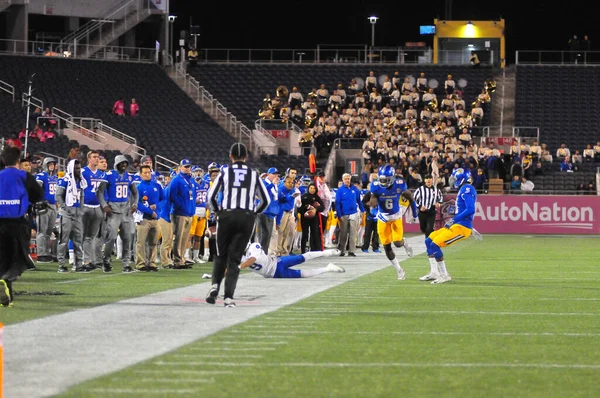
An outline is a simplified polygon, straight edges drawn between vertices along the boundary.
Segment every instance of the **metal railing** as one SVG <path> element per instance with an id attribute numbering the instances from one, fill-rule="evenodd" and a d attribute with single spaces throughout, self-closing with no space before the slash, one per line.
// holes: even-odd
<path id="1" fill-rule="evenodd" d="M 515 52 L 515 64 L 520 65 L 596 65 L 600 64 L 600 51 L 560 51 L 554 50 L 550 51 L 528 50 L 520 50 Z"/>
<path id="2" fill-rule="evenodd" d="M 95 128 L 99 131 L 105 134 L 116 138 L 130 145 L 123 153 L 133 153 L 141 157 L 146 155 L 146 150 L 137 144 L 137 140 L 133 137 L 123 133 L 111 127 L 106 125 L 100 121 Z"/>
<path id="3" fill-rule="evenodd" d="M 106 147 L 109 147 L 104 136 L 101 135 L 72 121 L 73 120 L 73 116 L 62 110 L 53 106 L 52 110 L 53 118 L 58 119 L 63 123 L 61 128 L 66 128 L 71 129 L 96 141 L 100 143 Z"/>
<path id="4" fill-rule="evenodd" d="M 76 55 L 78 51 L 78 46 L 84 46 L 86 54 L 90 54 L 89 48 L 87 47 L 90 43 L 90 39 L 96 38 L 102 41 L 104 35 L 109 35 L 110 39 L 115 38 L 115 26 L 124 23 L 125 31 L 129 29 L 128 25 L 129 17 L 133 15 L 137 15 L 137 23 L 140 19 L 140 12 L 146 9 L 147 15 L 151 15 L 149 0 L 130 0 L 115 9 L 103 18 L 90 21 L 79 29 L 61 40 L 61 48 L 69 48 L 69 51 Z M 103 31 L 103 27 L 107 24 L 111 26 L 108 29 Z M 92 36 L 96 34 L 97 32 L 97 36 Z"/>
<path id="5" fill-rule="evenodd" d="M 3 91 L 7 93 L 12 96 L 12 101 L 15 102 L 15 87 L 1 80 L 0 81 L 0 91 Z"/>
<path id="6" fill-rule="evenodd" d="M 51 157 L 57 160 L 57 164 L 59 172 L 60 171 L 66 171 L 68 161 L 66 158 L 58 156 L 54 154 L 49 153 L 42 151 L 41 151 L 37 153 L 44 156 L 45 157 Z"/>
<path id="7" fill-rule="evenodd" d="M 68 45 L 64 46 L 57 42 L 37 41 L 27 41 L 7 39 L 0 39 L 0 54 L 36 56 L 42 56 L 58 58 L 80 58 L 100 60 L 148 63 L 155 63 L 157 60 L 157 53 L 156 48 L 149 48 L 89 45 L 90 53 L 94 52 L 93 56 L 87 57 L 83 54 L 75 54 L 70 50 Z"/>
<path id="8" fill-rule="evenodd" d="M 539 141 L 540 133 L 540 128 L 532 126 L 476 126 L 472 128 L 473 132 L 471 135 L 475 137 L 518 137 L 535 139 Z"/>
<path id="9" fill-rule="evenodd" d="M 28 94 L 26 93 L 22 93 L 22 98 L 21 105 L 22 107 L 26 107 L 28 103 L 29 102 L 29 106 L 32 106 L 44 110 L 44 104 L 42 100 L 36 97 L 32 96 L 29 97 L 29 101 L 28 100 Z"/>
<path id="10" fill-rule="evenodd" d="M 275 148 L 275 154 L 277 154 L 279 147 L 277 140 L 268 130 L 263 127 L 262 123 L 262 119 L 255 120 L 255 130 L 259 132 L 269 143 L 268 145 L 264 145 L 258 146 L 259 144 L 255 141 L 255 145 L 260 153 L 260 154 L 265 153 L 270 153 L 269 148 Z"/>
<path id="11" fill-rule="evenodd" d="M 245 139 L 248 143 L 250 151 L 254 151 L 254 142 L 251 130 L 235 117 L 232 113 L 228 111 L 226 107 L 216 99 L 194 78 L 187 74 L 184 66 L 179 62 L 175 67 L 175 81 L 182 86 L 186 93 L 204 108 L 208 108 L 211 116 L 217 120 L 221 119 L 224 120 L 225 128 L 236 139 L 241 142 Z"/>
<path id="12" fill-rule="evenodd" d="M 318 45 L 316 49 L 239 49 L 205 48 L 200 50 L 200 56 L 198 62 L 205 63 L 285 63 L 328 64 L 334 63 L 349 64 L 433 64 L 433 50 L 429 48 L 423 48 L 419 49 L 399 47 L 379 48 L 371 48 L 367 46 L 348 48 L 325 48 Z M 470 52 L 459 50 L 439 50 L 438 55 L 438 64 L 469 65 Z M 490 51 L 490 59 L 482 62 L 482 64 L 494 64 L 495 55 Z"/>
<path id="13" fill-rule="evenodd" d="M 164 171 L 167 172 L 177 168 L 179 165 L 177 162 L 173 161 L 162 156 L 157 154 L 156 156 L 155 154 L 154 160 L 156 171 L 160 171 L 160 172 Z M 166 170 L 159 170 L 159 167 L 164 169 Z"/>

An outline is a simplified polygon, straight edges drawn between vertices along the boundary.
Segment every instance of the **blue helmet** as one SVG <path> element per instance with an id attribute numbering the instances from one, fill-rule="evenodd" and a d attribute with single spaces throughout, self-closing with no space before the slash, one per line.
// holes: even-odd
<path id="1" fill-rule="evenodd" d="M 215 171 L 220 171 L 220 165 L 215 162 L 213 162 L 208 165 L 208 172 L 211 173 Z"/>
<path id="2" fill-rule="evenodd" d="M 390 187 L 393 183 L 395 176 L 395 169 L 390 165 L 384 165 L 379 168 L 378 175 L 379 184 L 384 187 Z"/>
<path id="3" fill-rule="evenodd" d="M 308 176 L 307 175 L 303 175 L 301 178 L 302 185 L 307 187 L 312 183 L 312 179 Z"/>
<path id="4" fill-rule="evenodd" d="M 470 170 L 461 168 L 458 168 L 453 170 L 451 177 L 453 181 L 453 185 L 455 189 L 459 189 L 462 185 L 466 183 L 470 183 L 472 180 L 472 176 Z"/>

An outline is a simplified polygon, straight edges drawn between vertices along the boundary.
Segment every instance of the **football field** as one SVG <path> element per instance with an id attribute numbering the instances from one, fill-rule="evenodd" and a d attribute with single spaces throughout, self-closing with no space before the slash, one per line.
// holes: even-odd
<path id="1" fill-rule="evenodd" d="M 38 271 L 26 272 L 14 288 L 19 292 L 13 309 L 0 309 L 0 321 L 9 325 L 5 330 L 5 370 L 10 388 L 18 392 L 20 379 L 61 378 L 58 394 L 37 396 L 83 397 L 556 397 L 600 397 L 600 264 L 597 237 L 513 236 L 484 236 L 483 242 L 470 239 L 444 250 L 452 281 L 439 286 L 417 280 L 430 269 L 424 253 L 401 262 L 407 271 L 407 280 L 400 282 L 383 254 L 361 254 L 356 258 L 319 259 L 300 267 L 318 267 L 332 261 L 348 269 L 345 274 L 326 274 L 303 280 L 271 280 L 245 273 L 240 279 L 237 309 L 216 308 L 202 302 L 208 287 L 199 277 L 211 268 L 207 265 L 184 271 L 162 270 L 158 273 L 57 275 L 55 265 L 42 265 Z M 53 357 L 50 363 L 36 367 L 28 362 Z M 19 339 L 35 338 L 35 344 L 18 344 Z M 411 239 L 422 253 L 421 237 Z M 404 249 L 395 249 L 404 260 Z M 111 367 L 102 362 L 112 359 Z"/>

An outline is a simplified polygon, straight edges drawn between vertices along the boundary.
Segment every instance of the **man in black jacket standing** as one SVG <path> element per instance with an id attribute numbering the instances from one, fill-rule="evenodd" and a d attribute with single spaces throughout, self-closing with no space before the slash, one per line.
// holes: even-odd
<path id="1" fill-rule="evenodd" d="M 216 240 L 217 254 L 214 259 L 211 287 L 205 301 L 210 304 L 215 304 L 223 278 L 225 277 L 224 302 L 225 307 L 236 307 L 233 299 L 240 270 L 241 259 L 250 240 L 255 224 L 256 214 L 261 213 L 269 206 L 270 200 L 269 194 L 258 173 L 246 165 L 248 154 L 247 148 L 241 143 L 236 143 L 231 146 L 229 156 L 232 164 L 223 168 L 213 183 L 208 193 L 208 204 L 213 212 L 217 214 Z"/>

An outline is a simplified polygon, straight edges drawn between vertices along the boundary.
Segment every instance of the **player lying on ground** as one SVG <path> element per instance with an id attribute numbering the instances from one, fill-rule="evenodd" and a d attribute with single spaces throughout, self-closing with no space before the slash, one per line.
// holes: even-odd
<path id="1" fill-rule="evenodd" d="M 345 269 L 332 263 L 323 268 L 299 270 L 290 268 L 307 261 L 321 257 L 327 257 L 339 255 L 339 250 L 335 249 L 322 251 L 312 251 L 299 255 L 275 256 L 266 254 L 259 243 L 252 243 L 247 249 L 240 265 L 240 269 L 248 268 L 267 278 L 303 278 L 312 277 L 327 272 L 335 272 L 344 273 Z"/>

